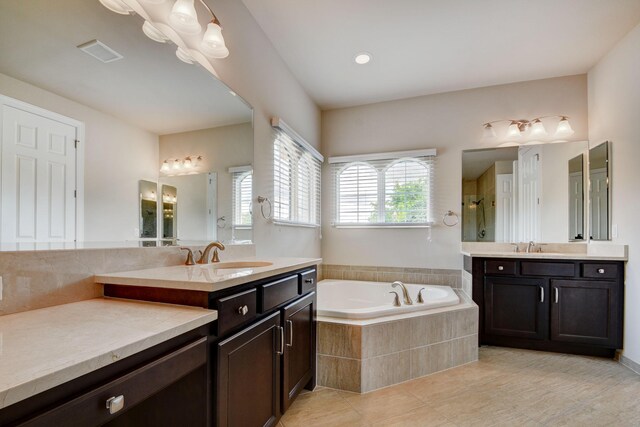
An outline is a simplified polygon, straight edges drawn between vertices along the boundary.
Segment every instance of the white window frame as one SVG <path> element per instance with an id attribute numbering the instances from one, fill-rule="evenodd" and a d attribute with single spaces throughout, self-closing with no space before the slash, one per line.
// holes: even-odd
<path id="1" fill-rule="evenodd" d="M 380 153 L 364 155 L 333 157 L 329 159 L 333 182 L 332 189 L 333 193 L 333 217 L 332 226 L 338 228 L 430 228 L 434 223 L 433 215 L 434 193 L 434 186 L 433 182 L 435 171 L 435 158 L 437 154 L 436 149 L 426 149 L 398 152 Z M 393 166 L 404 161 L 414 161 L 421 162 L 427 169 L 427 222 L 385 222 L 386 212 L 386 173 Z M 364 164 L 373 168 L 377 173 L 377 192 L 376 197 L 378 222 L 340 222 L 340 176 L 346 169 L 357 164 Z"/>
<path id="2" fill-rule="evenodd" d="M 298 134 L 279 118 L 275 116 L 272 120 L 272 126 L 276 132 L 274 139 L 274 206 L 273 223 L 280 225 L 308 227 L 321 227 L 321 197 L 320 193 L 321 187 L 321 168 L 324 157 Z M 305 204 L 309 206 L 308 218 L 302 217 L 300 199 L 302 192 L 301 184 L 303 180 L 299 169 L 303 161 L 308 164 L 308 186 Z M 290 163 L 279 165 L 280 160 L 276 156 L 276 148 L 277 144 L 289 145 L 288 150 L 295 153 L 289 156 Z M 286 187 L 286 198 L 278 186 L 283 185 L 278 178 L 277 169 L 288 169 L 290 181 Z M 285 202 L 285 198 L 288 203 L 288 212 L 283 214 L 277 207 Z M 279 200 L 280 196 L 284 200 Z"/>
<path id="3" fill-rule="evenodd" d="M 240 230 L 243 229 L 249 230 L 253 228 L 253 214 L 252 203 L 250 204 L 249 211 L 251 215 L 251 222 L 248 224 L 239 224 L 237 221 L 242 201 L 241 187 L 240 183 L 248 176 L 251 176 L 252 181 L 251 186 L 253 193 L 253 170 L 251 166 L 242 166 L 238 167 L 232 167 L 228 170 L 232 175 L 232 228 Z M 249 195 L 250 200 L 254 200 L 252 194 Z"/>

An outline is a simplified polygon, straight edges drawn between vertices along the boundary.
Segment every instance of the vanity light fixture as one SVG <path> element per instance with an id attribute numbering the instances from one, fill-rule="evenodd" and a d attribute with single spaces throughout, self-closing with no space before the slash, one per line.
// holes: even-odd
<path id="1" fill-rule="evenodd" d="M 203 157 L 200 155 L 196 156 L 188 156 L 182 159 L 167 159 L 163 161 L 160 171 L 166 175 L 176 174 L 195 173 L 195 171 L 199 166 L 202 161 Z"/>
<path id="2" fill-rule="evenodd" d="M 570 124 L 567 116 L 559 115 L 555 116 L 543 116 L 535 118 L 531 120 L 523 119 L 516 120 L 512 119 L 491 121 L 483 124 L 483 138 L 488 139 L 496 137 L 496 133 L 493 124 L 503 122 L 509 122 L 505 137 L 506 139 L 515 140 L 520 139 L 524 134 L 528 132 L 529 136 L 538 138 L 543 137 L 547 137 L 548 133 L 541 119 L 560 118 L 559 122 L 553 136 L 556 137 L 566 137 L 572 135 L 574 132 Z"/>
<path id="3" fill-rule="evenodd" d="M 148 18 L 143 25 L 143 33 L 156 42 L 164 43 L 170 40 L 178 44 L 177 57 L 184 62 L 191 64 L 196 62 L 193 55 L 188 51 L 192 49 L 199 50 L 202 54 L 210 58 L 217 59 L 226 58 L 229 54 L 222 32 L 222 27 L 220 21 L 204 0 L 174 0 L 173 6 L 162 5 L 170 0 L 99 0 L 101 4 L 113 12 L 121 14 L 134 14 L 134 8 L 141 7 L 140 3 L 147 4 L 158 10 L 151 16 L 166 16 L 153 23 Z M 199 42 L 196 47 L 187 48 L 182 40 L 176 39 L 176 32 L 171 35 L 162 32 L 166 26 L 180 33 L 190 36 L 199 36 Z M 196 8 L 198 4 L 205 8 L 210 17 L 204 33 Z"/>

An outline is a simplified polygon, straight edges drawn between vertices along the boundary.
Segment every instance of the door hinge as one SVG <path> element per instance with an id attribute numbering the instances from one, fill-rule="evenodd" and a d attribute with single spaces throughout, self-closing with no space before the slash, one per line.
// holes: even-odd
<path id="1" fill-rule="evenodd" d="M 74 139 L 74 148 L 77 149 L 78 147 L 78 145 L 80 141 L 76 139 L 75 141 Z"/>
<path id="2" fill-rule="evenodd" d="M 74 198 L 77 198 L 77 190 L 74 190 Z"/>

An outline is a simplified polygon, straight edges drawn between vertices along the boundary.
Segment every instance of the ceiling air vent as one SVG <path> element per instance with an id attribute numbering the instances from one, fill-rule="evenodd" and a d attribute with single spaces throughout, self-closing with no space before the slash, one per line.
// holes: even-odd
<path id="1" fill-rule="evenodd" d="M 97 40 L 93 40 L 77 46 L 79 49 L 104 63 L 108 63 L 119 60 L 124 57 L 103 43 Z"/>

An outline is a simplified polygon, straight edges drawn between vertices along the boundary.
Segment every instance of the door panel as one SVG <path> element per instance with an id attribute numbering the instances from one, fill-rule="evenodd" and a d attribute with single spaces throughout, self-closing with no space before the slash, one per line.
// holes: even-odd
<path id="1" fill-rule="evenodd" d="M 75 141 L 77 133 L 76 127 L 30 112 L 4 104 L 2 108 L 1 171 L 1 205 L 2 225 L 0 229 L 0 239 L 4 242 L 36 242 L 73 241 L 75 237 L 75 207 L 76 164 Z"/>
<path id="2" fill-rule="evenodd" d="M 514 278 L 501 278 L 485 277 L 485 316 L 484 329 L 486 334 L 536 339 L 546 339 L 548 334 L 548 285 L 545 280 Z"/>
<path id="3" fill-rule="evenodd" d="M 617 332 L 620 328 L 618 303 L 618 286 L 616 282 L 602 281 L 558 280 L 551 280 L 551 287 L 553 298 L 551 309 L 551 340 L 558 341 L 605 345 L 618 345 L 619 337 Z"/>

